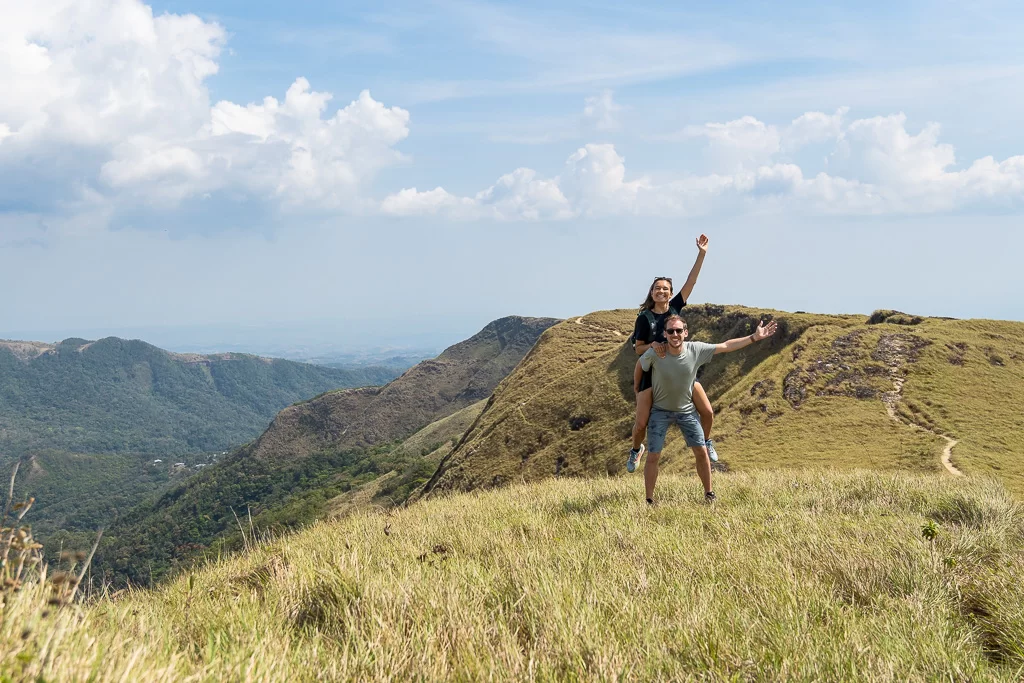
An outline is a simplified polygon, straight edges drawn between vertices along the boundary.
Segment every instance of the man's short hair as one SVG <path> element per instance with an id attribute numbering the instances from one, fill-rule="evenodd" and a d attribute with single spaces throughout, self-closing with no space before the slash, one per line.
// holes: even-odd
<path id="1" fill-rule="evenodd" d="M 663 329 L 666 329 L 670 323 L 677 320 L 682 323 L 684 329 L 689 329 L 685 321 L 681 316 L 676 314 L 672 314 L 666 318 L 663 325 Z"/>

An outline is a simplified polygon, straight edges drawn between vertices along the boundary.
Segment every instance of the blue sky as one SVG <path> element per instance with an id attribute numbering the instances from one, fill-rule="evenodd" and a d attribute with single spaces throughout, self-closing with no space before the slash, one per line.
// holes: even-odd
<path id="1" fill-rule="evenodd" d="M 42 9 L 4 1 L 0 45 L 0 87 L 10 94 L 0 108 L 0 285 L 15 294 L 0 302 L 0 337 L 116 333 L 128 330 L 197 329 L 207 344 L 237 328 L 300 343 L 313 337 L 401 339 L 390 327 L 396 313 L 413 317 L 416 329 L 454 340 L 501 314 L 568 316 L 639 303 L 653 274 L 686 275 L 701 231 L 711 237 L 711 251 L 693 300 L 828 312 L 899 308 L 923 314 L 1024 319 L 1024 277 L 1016 261 L 1024 249 L 1024 40 L 1024 7 L 1012 2 L 857 3 L 824 8 L 818 3 L 672 3 L 550 2 L 284 3 L 109 0 L 54 1 Z"/>

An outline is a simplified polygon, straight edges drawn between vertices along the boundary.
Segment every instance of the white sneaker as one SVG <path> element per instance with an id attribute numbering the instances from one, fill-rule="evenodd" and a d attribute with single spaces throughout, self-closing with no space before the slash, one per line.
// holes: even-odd
<path id="1" fill-rule="evenodd" d="M 707 439 L 705 443 L 708 453 L 711 462 L 718 462 L 719 458 L 717 453 L 714 447 L 714 443 L 712 439 Z"/>
<path id="2" fill-rule="evenodd" d="M 631 449 L 626 465 L 627 472 L 631 473 L 635 472 L 640 459 L 646 451 L 644 444 L 641 444 L 638 450 Z"/>

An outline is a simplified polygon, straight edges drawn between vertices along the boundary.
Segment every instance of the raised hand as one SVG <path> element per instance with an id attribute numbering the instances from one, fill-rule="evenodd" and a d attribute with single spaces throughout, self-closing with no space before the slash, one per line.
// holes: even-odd
<path id="1" fill-rule="evenodd" d="M 753 337 L 753 341 L 760 341 L 774 335 L 777 330 L 777 323 L 773 320 L 766 325 L 760 320 Z"/>
<path id="2" fill-rule="evenodd" d="M 651 345 L 657 355 L 661 358 L 665 358 L 666 354 L 666 344 L 662 342 L 653 342 Z"/>
<path id="3" fill-rule="evenodd" d="M 707 251 L 709 240 L 705 234 L 701 234 L 696 240 L 696 244 L 701 253 L 706 253 Z"/>

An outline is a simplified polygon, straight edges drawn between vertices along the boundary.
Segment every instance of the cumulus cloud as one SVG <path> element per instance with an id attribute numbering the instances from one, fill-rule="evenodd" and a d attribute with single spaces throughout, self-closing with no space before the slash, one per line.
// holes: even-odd
<path id="1" fill-rule="evenodd" d="M 495 184 L 471 197 L 457 197 L 440 188 L 424 192 L 407 189 L 386 197 L 381 204 L 382 212 L 394 215 L 410 215 L 414 213 L 443 213 L 454 218 L 479 218 L 488 217 L 506 220 L 561 220 L 583 215 L 598 216 L 634 210 L 640 194 L 647 185 L 647 179 L 627 181 L 624 160 L 611 144 L 588 144 L 569 156 L 562 174 L 550 179 L 541 179 L 533 169 L 520 168 L 499 178 Z"/>
<path id="2" fill-rule="evenodd" d="M 379 200 L 373 183 L 381 170 L 407 161 L 397 147 L 410 133 L 410 112 L 383 104 L 364 91 L 347 103 L 297 77 L 282 94 L 247 103 L 213 100 L 207 87 L 227 42 L 224 27 L 193 15 L 157 14 L 140 0 L 52 0 L 44 3 L 8 3 L 0 27 L 0 155 L 0 215 L 18 243 L 39 243 L 62 231 L 82 231 L 120 219 L 122 224 L 180 229 L 175 210 L 222 219 L 226 212 L 202 211 L 203 207 L 231 204 L 237 225 L 273 212 L 382 213 L 395 216 L 434 215 L 463 219 L 548 220 L 621 215 L 698 215 L 711 212 L 780 209 L 830 214 L 938 212 L 978 207 L 1018 208 L 1024 204 L 1024 156 L 958 161 L 953 146 L 941 140 L 939 125 L 910 126 L 902 113 L 849 120 L 849 109 L 807 112 L 786 123 L 769 123 L 752 116 L 687 126 L 665 140 L 669 155 L 677 143 L 675 175 L 656 180 L 627 167 L 626 159 L 613 144 L 587 144 L 571 150 L 562 169 L 549 174 L 518 167 L 477 192 L 462 197 L 441 187 L 400 189 Z M 618 129 L 621 109 L 608 89 L 585 100 L 582 130 L 604 134 Z M 702 145 L 710 162 L 699 172 L 688 171 L 686 145 Z M 805 165 L 811 154 L 826 159 L 825 172 Z"/>
<path id="3" fill-rule="evenodd" d="M 832 114 L 806 112 L 781 129 L 749 116 L 722 123 L 686 127 L 676 139 L 703 139 L 733 161 L 727 171 L 704 174 L 687 174 L 658 183 L 643 175 L 630 179 L 624 159 L 611 144 L 588 144 L 570 155 L 562 172 L 546 181 L 529 169 L 520 169 L 474 197 L 434 196 L 407 190 L 387 198 L 382 207 L 387 213 L 409 215 L 418 203 L 429 203 L 430 211 L 456 217 L 494 217 L 529 220 L 612 215 L 686 216 L 718 212 L 775 209 L 823 214 L 907 214 L 937 212 L 976 206 L 1024 207 L 1024 155 L 999 161 L 987 156 L 958 171 L 953 146 L 939 141 L 940 126 L 928 123 L 918 133 L 909 132 L 904 114 L 845 121 L 848 110 L 843 107 Z M 789 156 L 806 145 L 830 143 L 829 172 L 808 173 Z M 487 211 L 487 200 L 501 186 L 501 211 Z M 543 188 L 545 210 L 538 210 L 538 188 Z M 528 179 L 529 183 L 509 181 L 511 176 Z M 402 203 L 402 212 L 393 208 Z"/>
<path id="4" fill-rule="evenodd" d="M 775 126 L 768 125 L 752 116 L 745 116 L 739 119 L 722 123 L 715 122 L 686 126 L 678 137 L 685 139 L 701 138 L 706 140 L 711 154 L 720 166 L 733 167 L 741 167 L 763 163 L 779 152 L 781 141 L 781 134 Z"/>
<path id="5" fill-rule="evenodd" d="M 826 114 L 822 112 L 807 112 L 793 120 L 781 134 L 782 148 L 792 151 L 810 144 L 822 143 L 837 139 L 841 135 L 844 118 L 849 111 L 849 107 L 842 107 L 832 114 Z"/>
<path id="6" fill-rule="evenodd" d="M 380 208 L 383 213 L 398 216 L 443 214 L 455 218 L 492 218 L 502 220 L 557 220 L 571 217 L 568 201 L 554 180 L 538 180 L 534 170 L 521 168 L 499 178 L 495 184 L 471 197 L 458 197 L 449 193 L 441 187 L 421 192 L 412 187 L 390 195 L 383 200 Z"/>
<path id="7" fill-rule="evenodd" d="M 356 211 L 365 208 L 367 185 L 379 169 L 404 161 L 394 146 L 408 135 L 409 112 L 383 105 L 365 91 L 349 104 L 330 113 L 331 94 L 314 90 L 305 78 L 295 79 L 281 100 L 268 96 L 258 103 L 211 102 L 206 81 L 215 74 L 226 37 L 223 27 L 192 15 L 156 14 L 139 0 L 57 0 L 45 3 L 25 3 L 7 8 L 0 32 L 0 85 L 6 96 L 0 100 L 0 170 L 11 175 L 38 175 L 9 190 L 26 202 L 26 187 L 37 186 L 42 206 L 55 197 L 73 201 L 96 195 L 115 206 L 153 204 L 171 207 L 185 200 L 220 194 L 274 201 L 279 206 Z"/>

